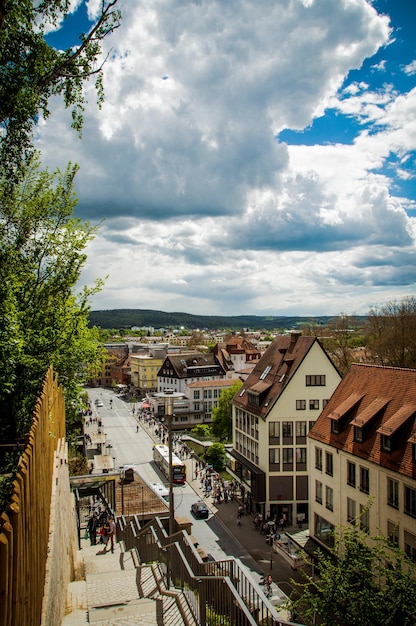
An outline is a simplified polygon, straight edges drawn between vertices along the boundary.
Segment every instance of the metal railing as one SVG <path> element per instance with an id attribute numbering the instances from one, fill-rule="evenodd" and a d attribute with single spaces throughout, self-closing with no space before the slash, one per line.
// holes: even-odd
<path id="1" fill-rule="evenodd" d="M 158 563 L 165 578 L 166 587 L 181 590 L 185 596 L 197 623 L 206 626 L 300 626 L 292 622 L 283 620 L 271 603 L 234 558 L 207 562 L 202 560 L 189 535 L 183 529 L 170 537 L 164 528 L 168 521 L 157 517 L 143 526 L 135 515 L 128 521 L 124 518 L 119 518 L 119 536 L 124 542 L 126 550 L 136 549 L 141 564 Z"/>

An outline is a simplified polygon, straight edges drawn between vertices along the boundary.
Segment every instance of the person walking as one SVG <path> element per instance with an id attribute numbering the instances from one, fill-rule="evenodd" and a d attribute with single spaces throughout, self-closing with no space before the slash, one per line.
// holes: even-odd
<path id="1" fill-rule="evenodd" d="M 89 520 L 87 526 L 88 530 L 90 539 L 90 545 L 96 545 L 96 538 L 98 526 L 98 516 L 96 512 L 95 511 Z"/>
<path id="2" fill-rule="evenodd" d="M 115 528 L 115 523 L 114 518 L 110 517 L 108 521 L 105 525 L 106 529 L 106 544 L 104 552 L 108 551 L 107 550 L 107 546 L 110 544 L 112 554 L 113 552 L 114 554 L 114 542 Z"/>

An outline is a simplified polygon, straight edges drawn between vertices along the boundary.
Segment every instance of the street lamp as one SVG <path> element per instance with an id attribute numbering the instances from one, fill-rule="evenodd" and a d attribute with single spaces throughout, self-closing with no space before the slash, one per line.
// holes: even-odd
<path id="1" fill-rule="evenodd" d="M 175 531 L 174 510 L 173 474 L 173 465 L 172 461 L 173 453 L 172 428 L 172 421 L 174 405 L 174 400 L 184 397 L 182 393 L 171 390 L 166 390 L 163 392 L 156 393 L 155 396 L 164 400 L 164 413 L 167 418 L 168 427 L 169 469 L 169 535 L 173 535 Z"/>

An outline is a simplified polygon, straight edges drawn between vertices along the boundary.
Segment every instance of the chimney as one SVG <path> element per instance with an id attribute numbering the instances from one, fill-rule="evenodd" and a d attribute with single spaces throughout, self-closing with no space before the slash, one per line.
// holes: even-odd
<path id="1" fill-rule="evenodd" d="M 291 337 L 290 343 L 288 351 L 291 352 L 294 348 L 298 339 L 302 334 L 300 331 L 293 331 L 290 333 Z"/>

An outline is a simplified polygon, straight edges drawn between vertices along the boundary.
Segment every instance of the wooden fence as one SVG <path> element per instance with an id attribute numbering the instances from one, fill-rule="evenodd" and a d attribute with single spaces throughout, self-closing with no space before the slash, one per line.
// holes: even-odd
<path id="1" fill-rule="evenodd" d="M 37 625 L 41 623 L 42 602 L 44 590 L 49 531 L 52 479 L 54 468 L 54 455 L 60 438 L 65 437 L 65 411 L 62 391 L 51 367 L 46 374 L 42 393 L 35 408 L 32 426 L 28 438 L 28 443 L 20 458 L 17 473 L 13 482 L 13 493 L 7 510 L 0 516 L 0 626 L 10 626 Z"/>

